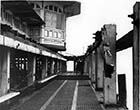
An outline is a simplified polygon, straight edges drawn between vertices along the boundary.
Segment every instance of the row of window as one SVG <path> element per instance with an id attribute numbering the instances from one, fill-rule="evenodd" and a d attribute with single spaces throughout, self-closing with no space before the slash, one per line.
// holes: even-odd
<path id="1" fill-rule="evenodd" d="M 2 16 L 2 21 L 6 21 L 7 22 L 18 29 L 22 31 L 31 36 L 38 36 L 39 37 L 41 33 L 40 32 L 40 27 L 28 27 L 26 23 L 21 21 L 20 19 L 14 16 L 10 13 L 2 9 L 1 13 L 2 11 L 2 15 L 1 18 Z M 64 39 L 64 32 L 59 32 L 61 31 L 57 32 L 59 31 L 49 30 L 45 30 L 45 37 L 51 37 L 55 38 Z M 52 17 L 49 22 L 51 23 Z M 52 15 L 50 14 L 49 14 L 50 16 Z"/>
<path id="2" fill-rule="evenodd" d="M 2 17 L 2 21 L 9 23 L 11 26 L 15 27 L 21 31 L 29 35 L 34 36 L 40 36 L 40 27 L 32 27 L 26 26 L 28 25 L 24 22 L 22 22 L 19 18 L 14 16 L 8 12 L 6 12 L 6 11 L 2 9 L 1 14 L 2 12 L 2 16 L 0 17 Z"/>
<path id="3" fill-rule="evenodd" d="M 63 13 L 63 10 L 57 6 L 51 5 L 47 5 L 44 7 L 47 11 L 48 10 L 59 13 Z M 30 3 L 31 7 L 35 9 L 41 9 L 42 8 L 39 4 L 35 3 Z"/>
<path id="4" fill-rule="evenodd" d="M 8 23 L 13 26 L 14 26 L 18 29 L 22 30 L 23 32 L 27 33 L 27 29 L 26 31 L 27 27 L 26 24 L 22 22 L 19 18 L 15 17 L 11 14 L 8 12 L 6 12 L 2 7 L 1 13 L 1 17 L 2 21 L 4 21 Z"/>
<path id="5" fill-rule="evenodd" d="M 26 58 L 15 58 L 15 67 L 19 70 L 28 70 L 28 59 Z"/>
<path id="6" fill-rule="evenodd" d="M 64 39 L 64 36 L 62 32 L 58 32 L 50 30 L 45 30 L 45 37 L 52 37 L 62 39 Z"/>

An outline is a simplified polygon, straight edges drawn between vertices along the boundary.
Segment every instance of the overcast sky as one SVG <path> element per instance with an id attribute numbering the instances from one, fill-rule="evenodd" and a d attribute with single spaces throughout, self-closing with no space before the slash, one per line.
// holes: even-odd
<path id="1" fill-rule="evenodd" d="M 125 34 L 132 29 L 133 25 L 131 23 L 132 20 L 129 18 L 128 17 L 129 14 L 132 14 L 133 10 L 133 5 L 134 5 L 136 1 L 134 0 L 76 0 L 81 2 L 81 14 L 76 16 L 70 17 L 67 20 L 67 51 L 68 53 L 72 53 L 78 55 L 83 53 L 83 49 L 86 50 L 88 44 L 89 46 L 94 40 L 92 39 L 93 35 L 91 34 L 96 32 L 96 31 L 101 29 L 101 26 L 102 28 L 104 24 L 116 24 L 117 26 L 117 39 L 121 37 Z"/>
<path id="2" fill-rule="evenodd" d="M 117 39 L 118 39 L 133 29 L 132 20 L 133 19 L 128 18 L 128 15 L 133 13 L 133 6 L 136 2 L 136 0 L 77 0 L 81 2 L 81 14 L 76 16 L 71 17 L 67 19 L 67 35 L 66 39 L 67 47 L 67 51 L 65 52 L 75 55 L 79 55 L 83 54 L 83 50 L 85 52 L 87 48 L 88 45 L 92 44 L 94 40 L 91 38 L 93 37 L 92 33 L 94 33 L 102 28 L 104 24 L 116 24 L 117 26 Z M 117 74 L 121 74 L 125 73 L 126 75 L 127 81 L 126 79 L 127 87 L 127 105 L 129 108 L 129 110 L 132 110 L 132 87 L 133 89 L 132 82 L 132 48 L 128 48 L 130 49 L 127 49 L 118 53 L 117 54 Z"/>

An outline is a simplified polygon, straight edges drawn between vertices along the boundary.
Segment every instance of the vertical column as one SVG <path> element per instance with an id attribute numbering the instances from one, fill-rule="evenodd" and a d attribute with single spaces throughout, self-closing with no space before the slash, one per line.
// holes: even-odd
<path id="1" fill-rule="evenodd" d="M 76 61 L 74 59 L 74 72 L 76 72 Z"/>
<path id="2" fill-rule="evenodd" d="M 88 54 L 87 59 L 87 71 L 89 75 L 89 78 L 91 78 L 90 69 L 89 56 Z"/>
<path id="3" fill-rule="evenodd" d="M 64 72 L 66 72 L 67 68 L 66 63 L 66 61 L 63 61 Z"/>
<path id="4" fill-rule="evenodd" d="M 10 55 L 11 57 L 10 49 L 8 49 L 7 52 L 7 90 L 11 89 L 10 88 Z"/>
<path id="5" fill-rule="evenodd" d="M 119 104 L 123 106 L 127 106 L 126 105 L 127 100 L 126 102 L 127 95 L 126 97 L 127 94 L 126 89 L 126 78 L 125 74 L 119 74 L 118 77 L 118 84 L 119 98 Z"/>
<path id="6" fill-rule="evenodd" d="M 42 79 L 44 79 L 47 75 L 47 58 L 45 57 L 43 57 L 43 61 L 42 70 Z"/>
<path id="7" fill-rule="evenodd" d="M 45 19 L 45 15 L 44 6 L 40 11 L 40 16 L 44 21 Z"/>
<path id="8" fill-rule="evenodd" d="M 116 25 L 104 25 L 104 27 L 102 31 L 103 40 L 104 44 L 104 77 L 105 75 L 104 80 L 104 104 L 107 105 L 115 104 L 117 103 L 116 100 L 116 52 L 115 48 L 116 49 L 115 45 L 116 39 Z"/>
<path id="9" fill-rule="evenodd" d="M 41 4 L 43 8 L 40 10 L 40 16 L 45 22 L 45 15 L 44 6 L 44 2 L 40 2 L 43 4 Z M 41 37 L 45 38 L 43 37 L 45 37 L 45 25 L 42 25 L 41 28 Z M 45 40 L 43 39 L 42 39 L 43 42 Z"/>
<path id="10" fill-rule="evenodd" d="M 62 74 L 62 61 L 60 59 L 59 66 L 60 70 L 60 74 Z"/>
<path id="11" fill-rule="evenodd" d="M 89 67 L 89 56 L 87 56 L 87 75 L 88 73 L 90 78 Z"/>
<path id="12" fill-rule="evenodd" d="M 47 77 L 48 75 L 47 71 L 48 73 L 48 58 L 46 56 L 45 61 L 46 65 L 45 63 L 46 67 L 46 72 L 45 76 Z"/>
<path id="13" fill-rule="evenodd" d="M 1 96 L 7 93 L 9 88 L 10 88 L 9 80 L 10 74 L 10 50 L 9 49 L 4 47 L 0 47 L 1 51 L 0 60 L 0 96 Z"/>
<path id="14" fill-rule="evenodd" d="M 54 74 L 54 63 L 56 62 L 52 61 L 51 68 L 51 74 Z"/>
<path id="15" fill-rule="evenodd" d="M 94 83 L 95 81 L 95 51 L 93 51 L 92 54 L 92 79 Z"/>
<path id="16" fill-rule="evenodd" d="M 59 60 L 57 60 L 57 73 L 58 75 L 60 71 L 59 64 Z"/>
<path id="17" fill-rule="evenodd" d="M 104 62 L 103 58 L 101 54 L 101 51 L 103 51 L 102 47 L 102 43 L 96 50 L 96 62 L 95 60 L 96 68 L 96 90 L 102 90 L 103 88 L 103 76 L 104 66 Z"/>
<path id="18" fill-rule="evenodd" d="M 89 70 L 91 81 L 92 79 L 92 75 L 93 77 L 92 70 L 92 54 L 90 54 L 89 57 Z"/>
<path id="19" fill-rule="evenodd" d="M 140 108 L 140 3 L 138 2 L 137 2 L 134 7 L 134 23 L 133 21 L 134 25 L 134 29 L 133 33 L 134 31 L 133 35 L 134 33 L 133 40 L 133 110 L 139 110 Z"/>
<path id="20" fill-rule="evenodd" d="M 29 85 L 33 84 L 34 80 L 35 69 L 34 60 L 35 59 L 33 54 L 28 54 L 29 64 L 29 69 L 28 73 L 29 71 L 28 75 L 29 73 L 28 81 L 28 85 Z"/>
<path id="21" fill-rule="evenodd" d="M 36 70 L 36 56 L 34 54 L 33 61 L 33 82 L 35 82 L 35 78 Z"/>
<path id="22" fill-rule="evenodd" d="M 87 74 L 87 58 L 85 58 L 84 63 L 84 74 Z"/>

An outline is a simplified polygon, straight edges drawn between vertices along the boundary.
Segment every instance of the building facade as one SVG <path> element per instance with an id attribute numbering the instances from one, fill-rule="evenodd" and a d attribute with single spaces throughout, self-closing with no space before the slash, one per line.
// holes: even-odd
<path id="1" fill-rule="evenodd" d="M 40 43 L 41 44 L 55 51 L 62 51 L 66 50 L 66 21 L 67 17 L 70 17 L 76 15 L 80 13 L 80 4 L 79 2 L 67 1 L 29 1 L 29 2 L 31 6 L 43 20 L 45 23 L 45 25 L 42 25 L 41 30 L 42 35 L 38 38 L 39 37 L 35 37 Z M 37 35 L 41 32 L 39 31 L 35 31 L 39 29 L 33 29 L 32 32 L 32 33 L 36 34 L 32 36 L 35 36 Z"/>
<path id="2" fill-rule="evenodd" d="M 56 51 L 61 51 L 65 50 L 66 38 L 66 17 L 72 16 L 78 14 L 74 12 L 74 8 L 71 12 L 64 12 L 65 7 L 70 8 L 74 7 L 80 9 L 80 3 L 76 2 L 70 2 L 66 1 L 60 2 L 52 2 L 40 1 L 36 2 L 28 1 L 17 1 L 11 0 L 13 1 L 1 1 L 1 11 L 0 22 L 1 26 L 0 41 L 0 96 L 3 96 L 9 93 L 17 91 L 21 91 L 37 82 L 40 82 L 51 76 L 56 75 L 61 72 L 66 71 L 66 59 Z M 77 5 L 73 5 L 76 3 Z"/>

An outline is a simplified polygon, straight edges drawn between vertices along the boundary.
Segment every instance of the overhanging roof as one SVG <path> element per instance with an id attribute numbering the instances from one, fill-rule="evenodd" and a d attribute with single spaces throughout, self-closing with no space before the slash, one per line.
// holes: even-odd
<path id="1" fill-rule="evenodd" d="M 81 3 L 76 1 L 56 1 L 56 2 L 64 7 L 64 12 L 66 13 L 67 17 L 69 17 L 80 14 L 81 8 Z"/>
<path id="2" fill-rule="evenodd" d="M 2 1 L 1 3 L 4 7 L 5 9 L 9 10 L 15 15 L 19 17 L 24 21 L 31 25 L 40 25 L 44 24 L 44 22 L 40 17 L 30 6 L 27 2 L 22 0 L 21 1 L 17 1 L 11 0 L 13 1 Z"/>
<path id="3" fill-rule="evenodd" d="M 47 3 L 52 2 L 50 3 L 54 2 L 59 5 L 63 7 L 64 11 L 64 13 L 65 13 L 67 17 L 69 17 L 80 14 L 81 8 L 81 3 L 77 1 L 73 1 L 59 0 L 26 0 L 28 1 L 38 2 L 37 1 L 49 2 Z"/>

